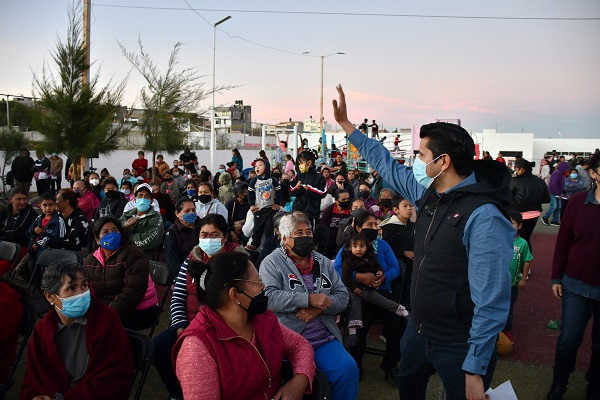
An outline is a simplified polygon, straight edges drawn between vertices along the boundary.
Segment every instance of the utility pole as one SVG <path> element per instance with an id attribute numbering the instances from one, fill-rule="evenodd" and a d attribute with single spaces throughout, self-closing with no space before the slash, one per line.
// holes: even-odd
<path id="1" fill-rule="evenodd" d="M 83 37 L 84 59 L 84 68 L 82 76 L 82 80 L 83 90 L 88 90 L 90 82 L 90 37 L 91 31 L 90 27 L 91 13 L 91 0 L 83 0 Z M 86 158 L 82 156 L 80 160 L 72 160 L 75 165 L 74 171 L 77 179 L 81 179 L 80 171 L 83 171 L 85 167 Z"/>

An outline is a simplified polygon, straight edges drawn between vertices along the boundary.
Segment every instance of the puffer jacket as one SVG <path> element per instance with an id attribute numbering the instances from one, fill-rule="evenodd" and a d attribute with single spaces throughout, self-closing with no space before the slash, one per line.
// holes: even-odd
<path id="1" fill-rule="evenodd" d="M 158 304 L 157 296 L 154 284 L 149 275 L 149 260 L 139 248 L 133 243 L 129 242 L 124 244 L 106 260 L 103 248 L 99 248 L 93 253 L 88 255 L 84 261 L 84 265 L 89 276 L 92 295 L 111 307 L 122 317 L 134 310 L 142 310 Z"/>

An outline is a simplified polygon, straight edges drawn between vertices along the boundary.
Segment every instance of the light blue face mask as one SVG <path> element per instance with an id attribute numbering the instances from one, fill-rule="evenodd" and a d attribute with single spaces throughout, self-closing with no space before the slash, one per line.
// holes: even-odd
<path id="1" fill-rule="evenodd" d="M 441 171 L 433 178 L 428 176 L 426 170 L 428 165 L 434 162 L 442 156 L 442 154 L 437 157 L 428 163 L 423 162 L 420 158 L 416 157 L 413 166 L 413 174 L 418 183 L 428 189 L 432 183 L 443 171 Z"/>
<path id="2" fill-rule="evenodd" d="M 55 294 L 56 297 L 62 301 L 62 309 L 59 309 L 57 305 L 54 306 L 59 312 L 69 318 L 75 319 L 84 316 L 87 312 L 89 308 L 91 299 L 90 294 L 90 289 L 80 294 L 76 295 L 70 297 L 62 298 Z"/>
<path id="3" fill-rule="evenodd" d="M 578 178 L 578 174 L 576 173 L 571 173 L 570 176 L 572 179 L 576 179 Z"/>
<path id="4" fill-rule="evenodd" d="M 136 201 L 136 208 L 141 212 L 145 212 L 149 210 L 151 203 L 152 202 L 148 199 L 142 198 L 137 198 Z"/>
<path id="5" fill-rule="evenodd" d="M 221 238 L 201 238 L 199 241 L 199 246 L 207 255 L 212 256 L 218 253 L 221 249 L 223 247 Z"/>

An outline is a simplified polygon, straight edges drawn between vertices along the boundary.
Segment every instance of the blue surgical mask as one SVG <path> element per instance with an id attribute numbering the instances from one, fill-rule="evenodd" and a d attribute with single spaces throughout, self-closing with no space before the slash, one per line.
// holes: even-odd
<path id="1" fill-rule="evenodd" d="M 222 168 L 218 170 L 220 171 L 218 172 L 223 173 L 227 171 L 223 168 Z"/>
<path id="2" fill-rule="evenodd" d="M 191 197 L 195 195 L 196 193 L 196 191 L 192 189 L 187 189 L 186 191 L 188 196 Z"/>
<path id="3" fill-rule="evenodd" d="M 418 183 L 426 188 L 429 188 L 434 179 L 438 177 L 442 172 L 442 171 L 433 178 L 428 176 L 426 170 L 428 165 L 439 159 L 443 155 L 440 155 L 428 163 L 423 162 L 420 158 L 416 157 L 413 166 L 413 174 Z"/>
<path id="4" fill-rule="evenodd" d="M 74 319 L 79 318 L 85 315 L 89 308 L 91 299 L 89 290 L 88 290 L 80 294 L 65 298 L 61 298 L 55 294 L 55 296 L 61 300 L 63 308 L 60 310 L 56 304 L 55 308 L 66 317 Z"/>
<path id="5" fill-rule="evenodd" d="M 196 220 L 198 216 L 195 212 L 190 213 L 184 214 L 183 214 L 182 218 L 184 222 L 188 223 L 189 224 L 193 224 Z"/>
<path id="6" fill-rule="evenodd" d="M 79 189 L 74 189 L 74 193 L 78 194 L 82 194 L 82 191 Z"/>
<path id="7" fill-rule="evenodd" d="M 102 248 L 110 251 L 117 250 L 121 246 L 121 242 L 122 236 L 120 232 L 110 232 L 99 239 L 99 244 Z"/>
<path id="8" fill-rule="evenodd" d="M 570 176 L 572 179 L 576 179 L 578 178 L 578 174 L 576 173 L 571 173 Z"/>
<path id="9" fill-rule="evenodd" d="M 221 249 L 223 247 L 221 238 L 201 238 L 199 241 L 199 246 L 207 255 L 212 256 L 218 253 Z"/>
<path id="10" fill-rule="evenodd" d="M 149 210 L 151 203 L 152 202 L 148 199 L 142 198 L 137 198 L 136 201 L 136 209 L 137 207 L 138 211 L 145 212 Z"/>

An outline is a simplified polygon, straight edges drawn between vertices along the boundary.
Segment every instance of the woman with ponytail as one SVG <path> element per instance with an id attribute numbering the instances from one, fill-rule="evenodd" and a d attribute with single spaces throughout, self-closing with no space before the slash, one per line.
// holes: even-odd
<path id="1" fill-rule="evenodd" d="M 218 254 L 207 263 L 200 260 L 189 263 L 188 272 L 192 277 L 197 288 L 197 300 L 203 304 L 193 321 L 179 337 L 173 349 L 173 361 L 185 400 L 204 399 L 250 399 L 279 398 L 301 399 L 304 393 L 309 393 L 315 370 L 314 355 L 311 345 L 300 335 L 280 324 L 274 314 L 267 310 L 268 297 L 264 293 L 265 287 L 256 269 L 245 254 L 236 252 Z M 282 386 L 280 372 L 284 358 L 289 360 L 293 370 L 293 378 Z"/>

